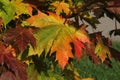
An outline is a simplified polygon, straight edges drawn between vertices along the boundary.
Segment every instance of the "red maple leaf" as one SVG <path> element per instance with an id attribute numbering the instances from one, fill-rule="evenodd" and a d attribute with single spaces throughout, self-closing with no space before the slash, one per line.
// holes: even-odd
<path id="1" fill-rule="evenodd" d="M 32 48 L 36 47 L 36 40 L 33 35 L 32 30 L 32 29 L 19 26 L 16 26 L 18 27 L 9 30 L 4 34 L 2 38 L 5 43 L 10 44 L 12 43 L 16 48 L 16 45 L 21 52 L 25 50 L 29 43 L 30 44 L 34 47 Z"/>
<path id="2" fill-rule="evenodd" d="M 82 49 L 85 49 L 85 45 L 81 42 L 77 40 L 73 40 L 75 41 L 73 42 L 76 54 L 77 59 L 79 60 L 82 55 Z"/>
<path id="3" fill-rule="evenodd" d="M 26 69 L 26 65 L 17 59 L 16 59 L 15 55 L 15 51 L 14 48 L 13 48 L 10 46 L 6 47 L 5 44 L 4 46 L 2 42 L 0 42 L 0 64 L 1 66 L 6 68 L 6 71 L 2 73 L 1 72 L 0 80 L 6 79 L 7 80 L 16 80 L 20 79 L 23 80 L 27 80 L 27 75 L 25 69 Z M 7 76 L 9 77 L 6 77 Z"/>

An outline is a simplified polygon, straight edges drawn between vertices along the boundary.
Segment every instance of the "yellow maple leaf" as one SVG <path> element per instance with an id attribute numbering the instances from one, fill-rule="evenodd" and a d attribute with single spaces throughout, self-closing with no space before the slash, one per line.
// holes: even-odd
<path id="1" fill-rule="evenodd" d="M 108 58 L 111 60 L 111 55 L 108 47 L 104 45 L 101 39 L 101 37 L 99 37 L 98 40 L 95 50 L 95 54 L 100 58 L 103 63 L 107 57 Z"/>
<path id="2" fill-rule="evenodd" d="M 68 16 L 70 9 L 69 8 L 69 4 L 65 3 L 64 1 L 60 2 L 57 1 L 51 4 L 52 5 L 55 7 L 56 7 L 56 14 L 60 14 L 63 10 L 65 14 L 66 13 Z"/>

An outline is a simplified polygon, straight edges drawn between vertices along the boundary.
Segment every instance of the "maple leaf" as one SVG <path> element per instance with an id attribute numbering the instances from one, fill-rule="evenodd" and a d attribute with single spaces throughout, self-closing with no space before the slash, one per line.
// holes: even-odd
<path id="1" fill-rule="evenodd" d="M 51 56 L 55 51 L 56 53 L 56 59 L 61 66 L 63 70 L 65 66 L 68 62 L 69 58 L 73 58 L 72 49 L 71 45 L 69 44 L 74 43 L 75 47 L 76 47 L 75 51 L 78 53 L 76 53 L 78 57 L 79 58 L 80 58 L 81 50 L 81 49 L 85 47 L 86 46 L 82 46 L 86 43 L 89 43 L 88 37 L 83 33 L 85 31 L 77 30 L 72 26 L 70 26 L 66 24 L 64 24 L 64 19 L 63 19 L 59 16 L 55 14 L 51 13 L 48 14 L 50 15 L 47 15 L 38 21 L 42 24 L 43 23 L 43 27 L 41 24 L 40 30 L 35 34 L 34 35 L 36 38 L 37 43 L 37 47 L 33 50 L 30 46 L 29 52 L 29 56 L 34 55 L 41 55 L 43 51 L 45 51 L 45 55 L 48 55 L 49 52 Z M 44 23 L 45 23 L 47 24 L 44 25 Z M 43 22 L 44 20 L 46 22 Z M 81 45 L 78 45 L 79 44 Z M 77 48 L 78 47 L 80 48 Z"/>
<path id="2" fill-rule="evenodd" d="M 0 44 L 0 64 L 1 66 L 5 66 L 7 71 L 8 72 L 3 72 L 0 78 L 0 80 L 2 79 L 3 80 L 3 79 L 12 80 L 19 80 L 17 79 L 27 80 L 27 75 L 25 71 L 26 67 L 25 64 L 20 61 L 16 59 L 15 54 L 16 54 L 14 48 L 13 48 L 10 46 L 6 47 L 6 45 L 5 47 L 1 41 Z M 8 75 L 10 77 L 5 77 Z"/>
<path id="3" fill-rule="evenodd" d="M 28 4 L 24 3 L 23 4 L 23 0 L 12 0 L 11 3 L 15 8 L 16 12 L 16 17 L 17 17 L 22 14 L 29 14 L 29 10 L 28 12 L 30 6 Z"/>
<path id="4" fill-rule="evenodd" d="M 100 58 L 103 63 L 107 57 L 108 58 L 111 60 L 111 55 L 108 47 L 104 45 L 101 39 L 101 37 L 98 37 L 98 41 L 95 49 L 95 54 Z"/>
<path id="5" fill-rule="evenodd" d="M 82 54 L 82 48 L 85 49 L 85 48 L 84 44 L 80 42 L 77 40 L 76 40 L 72 43 L 74 43 L 74 46 L 76 53 L 77 60 L 78 58 L 79 60 Z"/>
<path id="6" fill-rule="evenodd" d="M 44 18 L 48 16 L 46 14 L 41 12 L 42 11 L 38 11 L 38 14 L 33 16 L 32 16 L 26 20 L 31 26 L 40 27 L 44 25 L 48 25 L 46 23 L 48 22 L 44 23 L 42 23 L 48 20 Z M 42 22 L 42 20 L 43 20 L 43 21 Z"/>
<path id="7" fill-rule="evenodd" d="M 69 6 L 70 5 L 64 2 L 65 1 L 60 2 L 56 1 L 57 2 L 54 2 L 50 5 L 54 5 L 52 6 L 56 7 L 56 14 L 58 14 L 58 15 L 63 11 L 68 15 L 70 11 Z"/>
<path id="8" fill-rule="evenodd" d="M 21 52 L 25 50 L 29 43 L 30 44 L 31 44 L 33 48 L 36 46 L 36 40 L 33 35 L 32 30 L 29 28 L 22 27 L 20 26 L 16 26 L 18 27 L 9 30 L 4 34 L 2 38 L 4 42 L 8 44 L 13 43 L 13 45 L 18 47 Z"/>
<path id="9" fill-rule="evenodd" d="M 49 13 L 49 16 L 44 13 L 40 11 L 38 11 L 38 14 L 34 16 L 32 16 L 28 19 L 26 20 L 31 26 L 35 26 L 36 27 L 41 28 L 45 27 L 49 25 L 56 25 L 60 23 L 60 24 L 63 23 L 64 23 L 64 19 L 61 17 L 51 12 L 47 12 Z M 57 18 L 54 18 L 55 17 Z M 56 19 L 57 19 L 57 20 L 56 21 Z"/>
<path id="10" fill-rule="evenodd" d="M 6 25 L 13 19 L 15 12 L 15 7 L 12 5 L 11 4 L 9 1 L 10 0 L 0 0 L 0 16 L 3 20 L 5 26 Z"/>

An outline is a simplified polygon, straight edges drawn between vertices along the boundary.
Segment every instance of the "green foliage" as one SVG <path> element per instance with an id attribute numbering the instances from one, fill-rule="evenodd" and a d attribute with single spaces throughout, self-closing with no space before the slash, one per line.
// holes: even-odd
<path id="1" fill-rule="evenodd" d="M 87 77 L 92 77 L 96 79 L 94 80 L 111 80 L 111 79 L 115 80 L 119 80 L 120 78 L 120 63 L 117 61 L 116 61 L 113 59 L 111 63 L 112 67 L 107 67 L 107 66 L 103 64 L 97 65 L 90 61 L 89 57 L 86 57 L 81 60 L 77 62 L 75 60 L 74 64 L 75 62 L 75 67 L 77 68 L 79 73 L 80 73 L 82 78 Z"/>
<path id="2" fill-rule="evenodd" d="M 120 51 L 120 42 L 119 41 L 115 41 L 113 42 L 112 43 L 112 47 L 117 50 Z"/>
<path id="3" fill-rule="evenodd" d="M 15 14 L 15 7 L 12 5 L 11 4 L 9 1 L 10 0 L 0 0 L 0 17 L 2 17 L 3 21 L 5 26 L 12 20 Z"/>

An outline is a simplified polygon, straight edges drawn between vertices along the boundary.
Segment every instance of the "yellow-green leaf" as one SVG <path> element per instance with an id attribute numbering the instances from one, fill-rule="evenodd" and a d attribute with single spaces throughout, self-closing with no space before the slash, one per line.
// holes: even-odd
<path id="1" fill-rule="evenodd" d="M 49 12 L 49 16 L 44 13 L 43 13 L 40 11 L 38 11 L 38 14 L 29 18 L 28 20 L 27 18 L 27 22 L 32 26 L 38 27 L 41 28 L 51 25 L 56 25 L 65 23 L 64 22 L 64 20 L 59 16 L 55 14 Z"/>
<path id="2" fill-rule="evenodd" d="M 24 0 L 12 0 L 11 3 L 15 8 L 16 12 L 16 17 L 17 17 L 22 14 L 29 14 L 28 10 L 27 6 L 28 8 L 28 4 L 26 4 L 22 2 Z"/>
<path id="3" fill-rule="evenodd" d="M 103 44 L 101 40 L 98 40 L 98 42 L 95 49 L 95 54 L 100 58 L 103 63 L 107 57 L 108 58 L 111 59 L 111 55 L 108 47 Z"/>
<path id="4" fill-rule="evenodd" d="M 3 20 L 5 26 L 13 19 L 15 12 L 15 7 L 8 1 L 10 0 L 0 0 L 0 16 Z"/>

